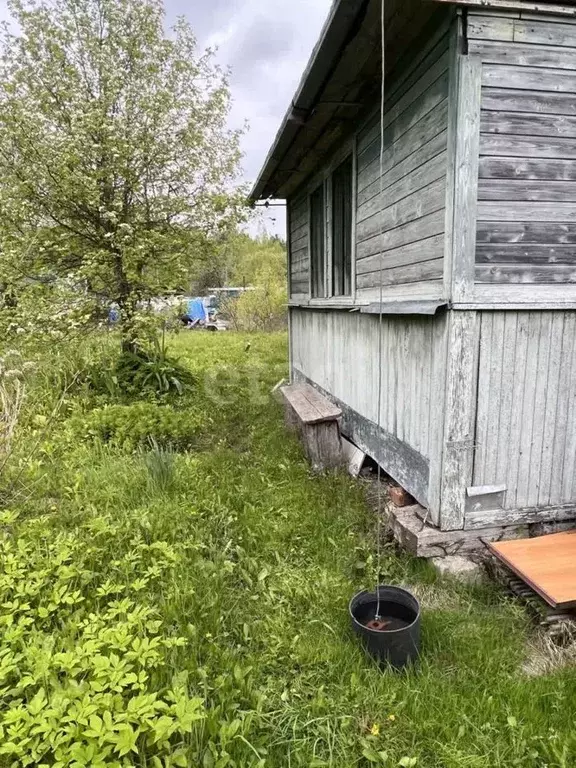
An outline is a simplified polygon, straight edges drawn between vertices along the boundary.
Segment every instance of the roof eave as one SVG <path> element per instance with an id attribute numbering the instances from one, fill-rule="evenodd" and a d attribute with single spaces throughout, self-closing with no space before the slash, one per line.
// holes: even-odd
<path id="1" fill-rule="evenodd" d="M 249 196 L 251 202 L 270 197 L 266 192 L 266 186 L 301 128 L 305 123 L 312 108 L 333 67 L 338 60 L 343 46 L 353 26 L 356 19 L 368 0 L 335 0 L 328 18 L 323 27 L 321 34 L 302 77 L 297 91 L 285 116 L 258 178 Z"/>

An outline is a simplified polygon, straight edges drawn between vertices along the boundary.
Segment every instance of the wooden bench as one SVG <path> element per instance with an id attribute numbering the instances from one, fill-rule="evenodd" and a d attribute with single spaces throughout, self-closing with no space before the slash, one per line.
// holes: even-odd
<path id="1" fill-rule="evenodd" d="M 286 407 L 286 416 L 287 424 L 298 431 L 303 441 L 306 453 L 315 471 L 323 471 L 341 466 L 343 462 L 342 446 L 339 421 L 342 415 L 342 411 L 314 388 L 306 383 L 297 383 L 280 388 Z"/>

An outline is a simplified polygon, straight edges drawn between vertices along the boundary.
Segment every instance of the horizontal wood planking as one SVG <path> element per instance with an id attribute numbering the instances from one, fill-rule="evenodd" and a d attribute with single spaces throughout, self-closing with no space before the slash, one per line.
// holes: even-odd
<path id="1" fill-rule="evenodd" d="M 503 41 L 512 41 L 514 33 L 514 19 L 510 18 L 487 15 L 487 16 L 469 13 L 467 23 L 467 35 L 469 40 L 482 39 L 480 40 Z"/>
<path id="2" fill-rule="evenodd" d="M 567 163 L 563 160 L 556 159 L 540 158 L 531 159 L 527 158 L 504 157 L 500 158 L 488 157 L 481 157 L 479 167 L 479 179 L 498 179 L 513 180 L 511 179 L 554 181 L 576 181 L 576 163 Z"/>
<path id="3" fill-rule="evenodd" d="M 553 68 L 494 65 L 488 64 L 483 67 L 482 85 L 488 87 L 500 87 L 524 90 L 547 91 L 569 93 L 576 93 L 576 72 L 561 71 Z"/>
<path id="4" fill-rule="evenodd" d="M 308 202 L 307 197 L 302 197 L 288 201 L 289 213 L 288 219 L 289 223 L 289 284 L 291 296 L 309 293 L 309 238 L 308 215 Z"/>
<path id="5" fill-rule="evenodd" d="M 439 210 L 416 219 L 405 224 L 387 231 L 365 240 L 358 244 L 356 253 L 358 268 L 363 260 L 380 253 L 386 252 L 404 245 L 409 245 L 426 239 L 435 235 L 443 234 L 445 227 L 445 218 L 444 209 Z"/>
<path id="6" fill-rule="evenodd" d="M 396 182 L 384 190 L 363 203 L 359 198 L 357 212 L 357 221 L 358 225 L 364 220 L 380 212 L 383 208 L 388 207 L 439 180 L 446 177 L 447 153 L 444 151 L 403 176 Z"/>
<path id="7" fill-rule="evenodd" d="M 576 202 L 576 183 L 572 181 L 559 181 L 508 179 L 488 179 L 479 181 L 478 197 L 480 201 L 526 202 L 558 202 L 562 203 Z"/>
<path id="8" fill-rule="evenodd" d="M 506 46 L 499 42 L 486 41 L 478 42 L 471 41 L 469 45 L 469 54 L 480 56 L 484 62 L 492 64 L 500 64 L 512 66 L 519 66 L 552 68 L 560 70 L 576 70 L 576 49 L 563 47 L 547 47 L 535 45 L 524 45 L 516 43 Z"/>
<path id="9" fill-rule="evenodd" d="M 424 118 L 445 101 L 448 91 L 448 72 L 439 77 L 423 95 L 411 102 L 404 112 L 399 115 L 396 119 L 386 124 L 384 134 L 385 146 L 389 146 L 394 143 L 416 126 Z M 359 166 L 362 170 L 366 166 L 365 153 L 371 160 L 379 154 L 380 126 L 379 124 L 366 134 L 360 134 L 358 141 Z"/>
<path id="10" fill-rule="evenodd" d="M 444 243 L 444 232 L 429 238 L 422 239 L 370 257 L 359 260 L 357 264 L 357 275 L 372 274 L 377 285 L 380 270 L 386 270 L 394 267 L 442 258 Z"/>
<path id="11" fill-rule="evenodd" d="M 529 21 L 521 19 L 514 21 L 514 41 L 521 43 L 530 43 L 540 45 L 565 46 L 571 48 L 576 47 L 576 29 L 574 24 L 560 23 L 548 21 L 544 18 L 540 18 L 533 21 Z"/>
<path id="12" fill-rule="evenodd" d="M 438 180 L 379 212 L 369 218 L 357 223 L 357 242 L 361 243 L 367 239 L 410 222 L 415 221 L 429 214 L 443 209 L 445 205 L 445 194 L 446 180 L 444 178 Z"/>
<path id="13" fill-rule="evenodd" d="M 482 222 L 557 222 L 567 223 L 574 221 L 576 214 L 576 203 L 509 202 L 504 203 L 489 201 L 481 201 L 478 206 L 478 218 Z"/>
<path id="14" fill-rule="evenodd" d="M 555 245 L 542 244 L 538 245 L 530 244 L 479 244 L 476 250 L 476 263 L 480 264 L 547 265 L 576 265 L 576 250 L 573 244 Z"/>
<path id="15" fill-rule="evenodd" d="M 308 280 L 296 280 L 291 280 L 291 294 L 293 297 L 297 296 L 301 296 L 305 295 L 307 297 L 309 293 L 309 284 Z"/>
<path id="16" fill-rule="evenodd" d="M 484 110 L 481 119 L 481 132 L 502 134 L 551 137 L 557 138 L 562 137 L 573 139 L 576 137 L 576 116 L 535 114 L 531 113 L 512 113 L 488 111 Z"/>
<path id="17" fill-rule="evenodd" d="M 539 283 L 562 284 L 576 284 L 576 263 L 569 265 L 556 265 L 544 266 L 499 264 L 495 265 L 485 265 L 477 264 L 475 269 L 476 283 L 519 283 L 528 284 Z"/>
<path id="18" fill-rule="evenodd" d="M 576 101 L 571 93 L 559 93 L 541 92 L 529 90 L 521 90 L 505 88 L 492 88 L 484 87 L 482 93 L 482 105 L 484 110 L 557 115 L 576 115 Z"/>
<path id="19" fill-rule="evenodd" d="M 387 101 L 384 118 L 384 125 L 385 129 L 398 120 L 401 126 L 410 122 L 409 116 L 416 114 L 415 104 L 419 106 L 421 115 L 429 111 L 437 102 L 439 93 L 447 90 L 445 83 L 448 77 L 448 40 L 447 35 L 440 45 L 435 48 L 433 53 L 425 57 L 424 61 L 426 65 L 419 68 L 410 82 L 405 83 L 399 95 L 391 103 Z M 358 150 L 360 154 L 372 143 L 379 140 L 380 130 L 380 115 L 378 110 L 366 126 L 358 134 Z"/>
<path id="20" fill-rule="evenodd" d="M 478 400 L 474 473 L 474 485 L 505 484 L 507 488 L 504 505 L 506 510 L 516 510 L 542 508 L 576 502 L 576 312 L 495 311 L 482 313 L 480 344 Z M 494 510 L 492 521 L 498 523 L 498 512 Z M 509 519 L 503 511 L 502 518 Z"/>
<path id="21" fill-rule="evenodd" d="M 515 156 L 523 159 L 528 158 L 554 158 L 568 160 L 576 160 L 576 143 L 574 139 L 564 138 L 532 137 L 491 134 L 483 134 L 480 138 L 480 150 L 481 156 L 490 156 L 495 157 L 502 156 L 506 157 Z"/>
<path id="22" fill-rule="evenodd" d="M 417 263 L 398 266 L 380 271 L 363 274 L 357 276 L 357 285 L 358 289 L 362 289 L 376 287 L 381 284 L 385 286 L 418 282 L 432 280 L 441 278 L 443 274 L 442 254 L 438 257 L 428 261 L 421 261 Z"/>
<path id="23" fill-rule="evenodd" d="M 447 116 L 447 111 L 436 109 L 435 114 L 440 117 L 438 122 L 442 132 L 433 135 L 430 140 L 426 140 L 429 134 L 423 133 L 423 140 L 417 135 L 412 136 L 408 139 L 399 141 L 385 152 L 383 167 L 382 190 L 387 189 L 395 183 L 418 169 L 424 164 L 447 151 L 447 132 L 445 128 Z M 380 192 L 380 164 L 378 159 L 358 174 L 358 205 L 362 205 Z M 398 148 L 398 155 L 394 154 L 394 148 Z M 411 149 L 416 146 L 416 150 Z"/>
<path id="24" fill-rule="evenodd" d="M 522 243 L 528 245 L 546 244 L 554 246 L 564 244 L 576 244 L 576 223 L 524 222 L 480 222 L 477 234 L 477 242 L 479 246 L 487 243 L 502 244 L 511 244 Z"/>
<path id="25" fill-rule="evenodd" d="M 387 172 L 403 160 L 410 157 L 412 147 L 417 146 L 422 146 L 428 141 L 447 130 L 447 119 L 448 103 L 444 99 L 437 107 L 426 113 L 416 122 L 394 144 L 386 146 L 383 158 L 383 171 Z M 358 155 L 357 164 L 359 179 L 359 190 L 363 189 L 378 178 L 380 167 L 380 143 L 378 139 L 370 145 L 363 153 Z"/>
<path id="26" fill-rule="evenodd" d="M 476 260 L 475 280 L 480 283 L 572 285 L 576 260 L 574 231 L 571 227 L 576 208 L 576 25 L 535 16 L 531 19 L 494 17 L 486 13 L 469 17 L 470 52 L 483 60 L 483 76 Z"/>
<path id="27" fill-rule="evenodd" d="M 448 123 L 448 35 L 444 35 L 432 49 L 417 61 L 411 74 L 388 102 L 385 115 L 384 150 L 382 160 L 383 175 L 380 180 L 380 117 L 378 112 L 358 135 L 356 244 L 357 286 L 360 296 L 374 288 L 378 280 L 372 262 L 366 261 L 385 251 L 386 274 L 383 278 L 384 284 L 392 288 L 413 284 L 425 285 L 426 281 L 436 282 L 441 275 L 445 221 L 444 211 L 446 202 Z"/>

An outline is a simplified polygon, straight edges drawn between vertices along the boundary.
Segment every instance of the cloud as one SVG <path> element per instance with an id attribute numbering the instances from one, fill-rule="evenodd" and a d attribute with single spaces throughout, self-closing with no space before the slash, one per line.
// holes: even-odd
<path id="1" fill-rule="evenodd" d="M 290 102 L 331 5 L 332 0 L 236 0 L 234 12 L 228 11 L 225 21 L 220 7 L 213 10 L 212 29 L 206 39 L 207 45 L 218 45 L 218 59 L 232 70 L 231 84 L 234 100 L 233 121 L 248 119 L 251 125 L 250 133 L 245 139 L 245 172 L 248 180 L 254 180 Z M 199 9 L 188 13 L 191 23 L 195 24 L 194 13 L 201 15 L 206 12 Z M 209 27 L 204 18 L 203 25 Z"/>

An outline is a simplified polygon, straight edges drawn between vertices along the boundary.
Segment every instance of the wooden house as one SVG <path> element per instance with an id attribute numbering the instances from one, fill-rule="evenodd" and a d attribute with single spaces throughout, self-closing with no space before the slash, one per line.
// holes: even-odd
<path id="1" fill-rule="evenodd" d="M 499 536 L 510 526 L 576 520 L 576 8 L 574 3 L 516 0 L 384 0 L 384 58 L 382 52 L 381 0 L 337 0 L 252 193 L 253 200 L 286 199 L 289 252 L 290 364 L 293 380 L 306 380 L 342 409 L 342 432 L 415 497 L 433 529 Z M 385 70 L 383 111 L 381 70 Z"/>

